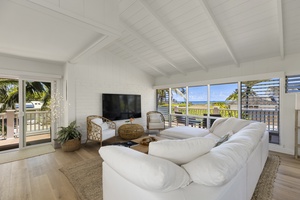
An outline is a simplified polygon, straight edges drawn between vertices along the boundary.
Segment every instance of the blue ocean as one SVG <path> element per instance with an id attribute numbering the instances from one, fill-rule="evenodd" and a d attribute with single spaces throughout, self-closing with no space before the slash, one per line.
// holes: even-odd
<path id="1" fill-rule="evenodd" d="M 188 101 L 194 105 L 203 105 L 207 104 L 207 101 Z M 210 105 L 211 104 L 218 102 L 224 102 L 225 104 L 225 101 L 210 101 Z M 182 103 L 181 101 L 180 103 Z"/>

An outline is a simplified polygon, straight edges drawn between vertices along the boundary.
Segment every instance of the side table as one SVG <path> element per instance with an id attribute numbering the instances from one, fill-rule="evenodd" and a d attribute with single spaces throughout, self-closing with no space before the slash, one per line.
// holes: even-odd
<path id="1" fill-rule="evenodd" d="M 141 137 L 144 133 L 144 129 L 141 125 L 137 124 L 124 124 L 119 127 L 118 132 L 119 135 L 122 139 L 129 140 L 135 139 Z"/>

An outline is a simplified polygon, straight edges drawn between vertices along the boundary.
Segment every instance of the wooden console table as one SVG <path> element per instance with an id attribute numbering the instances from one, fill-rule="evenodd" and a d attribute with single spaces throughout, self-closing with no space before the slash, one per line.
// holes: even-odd
<path id="1" fill-rule="evenodd" d="M 127 140 L 132 140 L 141 137 L 144 133 L 144 129 L 141 125 L 137 124 L 124 124 L 120 126 L 118 130 L 118 133 L 121 138 Z"/>

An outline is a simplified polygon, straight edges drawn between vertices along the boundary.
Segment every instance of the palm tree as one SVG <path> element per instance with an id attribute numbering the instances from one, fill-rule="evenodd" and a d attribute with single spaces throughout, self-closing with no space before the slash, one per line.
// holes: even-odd
<path id="1" fill-rule="evenodd" d="M 2 112 L 8 108 L 10 108 L 15 109 L 15 105 L 19 102 L 19 99 L 18 80 L 14 79 L 0 79 L 0 100 L 3 104 L 0 109 L 0 112 Z M 26 101 L 35 100 L 40 100 L 44 101 L 44 105 L 47 105 L 50 100 L 51 83 L 47 82 L 42 82 L 35 81 L 31 82 L 26 82 Z"/>

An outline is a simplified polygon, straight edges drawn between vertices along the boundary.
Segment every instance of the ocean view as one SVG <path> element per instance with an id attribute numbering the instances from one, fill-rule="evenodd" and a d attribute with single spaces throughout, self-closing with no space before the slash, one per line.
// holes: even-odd
<path id="1" fill-rule="evenodd" d="M 188 101 L 194 105 L 206 105 L 207 103 L 207 101 Z M 210 101 L 211 104 L 218 102 L 227 103 L 224 101 Z M 181 102 L 179 101 L 178 103 L 183 103 L 183 101 Z"/>

